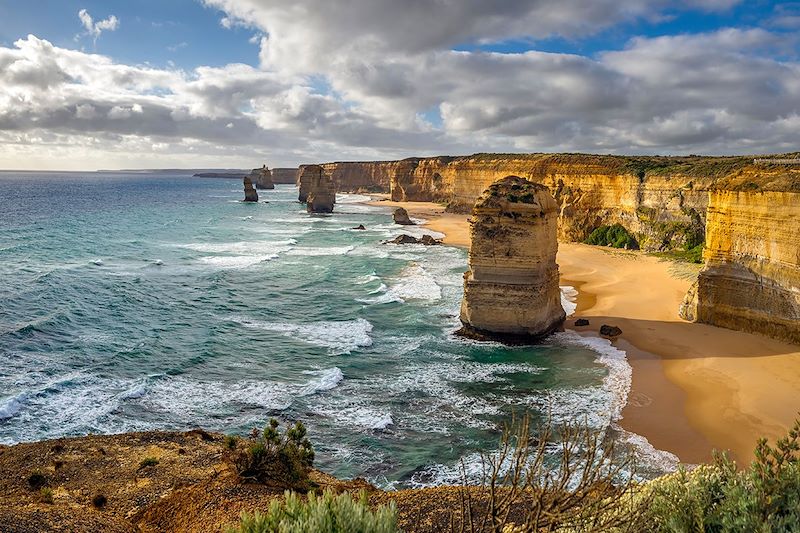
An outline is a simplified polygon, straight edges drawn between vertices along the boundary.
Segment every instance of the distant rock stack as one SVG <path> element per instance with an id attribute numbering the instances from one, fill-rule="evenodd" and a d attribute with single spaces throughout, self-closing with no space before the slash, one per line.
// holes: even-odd
<path id="1" fill-rule="evenodd" d="M 314 165 L 310 165 L 305 167 L 301 176 L 301 190 L 300 195 L 302 199 L 304 191 L 306 193 L 307 211 L 310 213 L 332 213 L 335 202 L 335 187 L 331 178 L 320 166 Z"/>
<path id="2" fill-rule="evenodd" d="M 254 180 L 256 189 L 274 189 L 275 186 L 272 180 L 272 175 L 268 167 L 265 165 L 261 168 L 253 169 L 249 175 L 252 180 Z"/>
<path id="3" fill-rule="evenodd" d="M 253 185 L 251 178 L 247 176 L 243 178 L 245 197 L 244 202 L 259 202 L 258 194 L 256 190 Z"/>
<path id="4" fill-rule="evenodd" d="M 312 186 L 312 182 L 318 182 L 324 174 L 324 169 L 318 165 L 302 165 L 298 172 L 297 182 L 299 190 L 298 200 L 302 203 L 306 203 Z"/>
<path id="5" fill-rule="evenodd" d="M 491 185 L 478 200 L 472 212 L 469 269 L 464 276 L 464 293 L 460 317 L 464 327 L 459 333 L 469 337 L 494 339 L 511 342 L 526 342 L 549 335 L 561 326 L 566 316 L 561 303 L 558 266 L 556 262 L 558 206 L 546 186 L 514 176 L 508 176 Z"/>
<path id="6" fill-rule="evenodd" d="M 414 225 L 414 222 L 410 218 L 407 210 L 401 207 L 399 207 L 394 210 L 393 215 L 393 219 L 395 224 L 404 225 Z"/>

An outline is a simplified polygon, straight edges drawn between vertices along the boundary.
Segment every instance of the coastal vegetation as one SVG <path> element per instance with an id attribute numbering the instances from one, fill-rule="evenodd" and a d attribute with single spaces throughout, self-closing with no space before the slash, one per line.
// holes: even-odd
<path id="1" fill-rule="evenodd" d="M 239 526 L 228 529 L 227 533 L 392 533 L 400 531 L 397 524 L 397 509 L 393 501 L 374 510 L 370 508 L 366 492 L 362 492 L 357 500 L 347 493 L 335 495 L 330 491 L 324 491 L 320 497 L 310 492 L 306 500 L 295 493 L 287 491 L 283 500 L 274 499 L 266 513 L 243 514 Z"/>
<path id="2" fill-rule="evenodd" d="M 628 232 L 622 224 L 615 224 L 611 225 L 601 225 L 593 231 L 586 240 L 586 244 L 601 246 L 609 246 L 614 248 L 629 249 L 638 249 L 639 245 L 635 237 Z"/>

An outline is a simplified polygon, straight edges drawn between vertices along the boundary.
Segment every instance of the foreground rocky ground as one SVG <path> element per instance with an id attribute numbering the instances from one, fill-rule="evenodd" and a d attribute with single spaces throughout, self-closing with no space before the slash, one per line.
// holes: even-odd
<path id="1" fill-rule="evenodd" d="M 228 525 L 235 524 L 243 511 L 267 510 L 271 499 L 282 497 L 283 488 L 242 482 L 227 457 L 228 452 L 223 435 L 194 430 L 187 432 L 152 432 L 70 438 L 0 447 L 0 533 L 22 533 L 47 531 L 80 532 L 206 532 L 221 531 Z M 449 531 L 451 512 L 459 509 L 459 489 L 450 487 L 392 492 L 383 492 L 363 480 L 343 481 L 315 470 L 310 477 L 322 490 L 357 493 L 365 489 L 375 506 L 394 500 L 397 504 L 401 529 L 405 531 Z"/>

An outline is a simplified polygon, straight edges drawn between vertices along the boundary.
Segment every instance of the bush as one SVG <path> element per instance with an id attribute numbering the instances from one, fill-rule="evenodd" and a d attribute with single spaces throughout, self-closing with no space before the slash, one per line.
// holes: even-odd
<path id="1" fill-rule="evenodd" d="M 639 245 L 635 238 L 620 224 L 609 225 L 603 225 L 595 229 L 586 240 L 585 243 L 592 245 L 605 246 L 610 246 L 615 248 L 638 249 Z"/>
<path id="2" fill-rule="evenodd" d="M 310 487 L 308 475 L 314 460 L 314 450 L 306 434 L 306 427 L 300 422 L 288 425 L 283 435 L 278 432 L 278 420 L 272 418 L 261 434 L 256 430 L 243 448 L 237 448 L 234 453 L 233 461 L 239 475 L 246 479 L 289 489 L 307 491 Z"/>
<path id="3" fill-rule="evenodd" d="M 285 495 L 285 501 L 273 500 L 267 513 L 263 515 L 257 512 L 253 515 L 243 514 L 239 526 L 228 530 L 228 533 L 281 533 L 285 532 L 302 533 L 393 533 L 399 531 L 397 524 L 397 510 L 393 502 L 372 512 L 368 505 L 366 494 L 362 492 L 360 499 L 356 501 L 347 493 L 336 496 L 326 490 L 320 498 L 310 493 L 306 502 L 295 493 L 287 491 Z"/>
<path id="4" fill-rule="evenodd" d="M 159 464 L 159 460 L 155 457 L 150 456 L 143 459 L 139 464 L 139 470 L 149 467 L 158 465 Z"/>
<path id="5" fill-rule="evenodd" d="M 42 503 L 50 504 L 54 503 L 53 492 L 51 488 L 45 487 L 40 490 L 40 496 Z"/>
<path id="6" fill-rule="evenodd" d="M 760 440 L 755 451 L 756 459 L 747 470 L 738 471 L 735 464 L 723 455 L 717 455 L 712 465 L 704 465 L 690 472 L 681 471 L 652 481 L 648 486 L 652 492 L 652 499 L 647 508 L 653 531 L 671 533 L 691 531 L 706 532 L 779 532 L 800 531 L 800 422 L 798 420 L 785 438 L 780 439 L 773 448 L 764 439 Z"/>

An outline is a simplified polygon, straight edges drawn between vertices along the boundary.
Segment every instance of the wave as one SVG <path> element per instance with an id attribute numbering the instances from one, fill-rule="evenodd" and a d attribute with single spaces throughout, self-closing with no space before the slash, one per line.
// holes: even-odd
<path id="1" fill-rule="evenodd" d="M 573 315 L 577 308 L 577 302 L 578 292 L 573 286 L 560 286 L 561 296 L 561 304 L 568 317 Z"/>
<path id="2" fill-rule="evenodd" d="M 331 247 L 300 247 L 290 250 L 286 255 L 299 256 L 346 256 L 356 248 L 352 245 L 347 246 Z"/>
<path id="3" fill-rule="evenodd" d="M 608 373 L 603 379 L 603 388 L 610 393 L 609 416 L 611 423 L 622 419 L 622 411 L 627 403 L 627 399 L 630 391 L 632 378 L 632 369 L 627 360 L 627 353 L 613 346 L 610 340 L 596 337 L 584 337 L 573 331 L 558 332 L 552 337 L 558 342 L 565 344 L 577 345 L 592 350 L 598 354 L 596 361 L 607 367 Z"/>
<path id="4" fill-rule="evenodd" d="M 377 298 L 370 300 L 362 300 L 368 303 L 379 303 L 398 302 L 402 303 L 409 300 L 419 300 L 431 302 L 442 299 L 442 290 L 434 278 L 427 270 L 417 263 L 415 263 L 403 269 L 396 283 L 386 290 L 384 294 Z"/>
<path id="5" fill-rule="evenodd" d="M 303 373 L 318 376 L 311 380 L 308 384 L 301 389 L 299 395 L 306 396 L 330 390 L 338 386 L 344 378 L 343 372 L 337 367 L 316 371 L 307 371 Z"/>
<path id="6" fill-rule="evenodd" d="M 338 423 L 350 427 L 371 430 L 384 430 L 395 424 L 390 412 L 384 411 L 371 407 L 357 405 L 340 408 L 333 405 L 317 409 L 318 413 L 333 419 Z"/>
<path id="7" fill-rule="evenodd" d="M 23 392 L 15 396 L 10 397 L 0 404 L 0 420 L 6 420 L 14 417 L 23 409 L 25 404 L 28 399 L 28 393 Z"/>
<path id="8" fill-rule="evenodd" d="M 246 254 L 260 255 L 272 253 L 280 253 L 296 242 L 292 243 L 293 238 L 289 240 L 268 242 L 260 241 L 243 241 L 216 243 L 191 243 L 178 245 L 178 247 L 206 253 L 224 253 L 241 255 Z"/>
<path id="9" fill-rule="evenodd" d="M 243 268 L 255 265 L 264 262 L 276 259 L 281 256 L 278 254 L 269 254 L 271 255 L 223 256 L 211 256 L 199 258 L 201 262 L 214 266 L 224 268 Z"/>
<path id="10" fill-rule="evenodd" d="M 247 327 L 282 333 L 286 336 L 328 348 L 335 355 L 348 354 L 359 348 L 371 346 L 373 342 L 370 334 L 373 328 L 370 322 L 362 318 L 346 321 L 322 321 L 303 324 L 284 322 L 272 322 L 256 321 L 240 317 L 233 317 L 230 319 Z"/>

